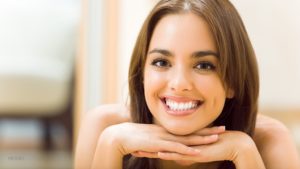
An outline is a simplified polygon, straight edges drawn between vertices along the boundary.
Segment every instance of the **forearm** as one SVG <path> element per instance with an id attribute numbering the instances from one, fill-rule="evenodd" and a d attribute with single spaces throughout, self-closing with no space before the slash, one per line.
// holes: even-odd
<path id="1" fill-rule="evenodd" d="M 118 146 L 119 144 L 117 139 L 112 136 L 112 132 L 111 134 L 110 131 L 104 130 L 99 139 L 98 143 L 94 156 L 92 164 L 92 169 L 106 169 L 110 168 L 117 169 L 122 169 L 123 155 L 123 154 Z"/>
<path id="2" fill-rule="evenodd" d="M 109 126 L 125 122 L 130 121 L 129 114 L 125 111 L 123 106 L 118 105 L 102 105 L 86 113 L 82 121 L 77 142 L 74 160 L 74 169 L 90 169 L 92 165 L 98 142 L 100 136 L 103 130 Z"/>
<path id="3" fill-rule="evenodd" d="M 263 161 L 260 154 L 257 149 L 255 145 L 249 145 L 245 148 L 241 148 L 241 150 L 233 161 L 236 167 L 236 169 L 266 169 Z"/>

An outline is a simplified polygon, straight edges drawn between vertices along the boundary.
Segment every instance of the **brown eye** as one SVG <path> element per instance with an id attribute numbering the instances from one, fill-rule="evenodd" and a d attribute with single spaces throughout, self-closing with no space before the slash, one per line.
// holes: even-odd
<path id="1" fill-rule="evenodd" d="M 159 67 L 170 67 L 170 64 L 167 60 L 163 59 L 155 59 L 151 64 L 151 65 Z"/>
<path id="2" fill-rule="evenodd" d="M 208 71 L 211 70 L 215 70 L 216 69 L 215 65 L 209 62 L 201 62 L 199 63 L 194 67 L 199 70 L 204 70 Z"/>

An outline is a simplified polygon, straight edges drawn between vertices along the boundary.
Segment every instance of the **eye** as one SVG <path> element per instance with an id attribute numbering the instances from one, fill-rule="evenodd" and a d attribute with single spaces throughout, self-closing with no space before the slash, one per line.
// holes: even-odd
<path id="1" fill-rule="evenodd" d="M 217 67 L 213 64 L 209 62 L 201 62 L 199 63 L 194 67 L 199 70 L 203 70 L 208 71 L 217 69 L 215 68 Z"/>
<path id="2" fill-rule="evenodd" d="M 170 67 L 170 64 L 168 60 L 164 59 L 156 59 L 152 61 L 151 65 L 158 67 L 163 67 L 161 68 L 166 67 Z"/>

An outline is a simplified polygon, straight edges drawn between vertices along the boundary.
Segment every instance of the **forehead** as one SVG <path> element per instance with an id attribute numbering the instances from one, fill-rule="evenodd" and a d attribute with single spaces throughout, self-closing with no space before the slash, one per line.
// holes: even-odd
<path id="1" fill-rule="evenodd" d="M 210 29 L 206 21 L 199 16 L 190 12 L 186 13 L 176 14 L 170 14 L 165 16 L 159 21 L 155 27 L 154 31 L 151 38 L 149 49 L 150 50 L 154 48 L 162 48 L 167 49 L 173 51 L 181 51 L 183 50 L 192 52 L 196 50 L 208 50 L 217 51 L 215 44 L 215 42 Z"/>

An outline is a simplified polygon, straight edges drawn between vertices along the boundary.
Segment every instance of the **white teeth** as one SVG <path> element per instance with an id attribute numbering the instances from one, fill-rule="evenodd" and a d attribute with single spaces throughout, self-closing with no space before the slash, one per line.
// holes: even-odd
<path id="1" fill-rule="evenodd" d="M 197 101 L 183 102 L 176 102 L 172 100 L 168 99 L 166 99 L 166 104 L 171 110 L 176 111 L 185 111 L 191 109 L 192 109 L 198 106 Z"/>

